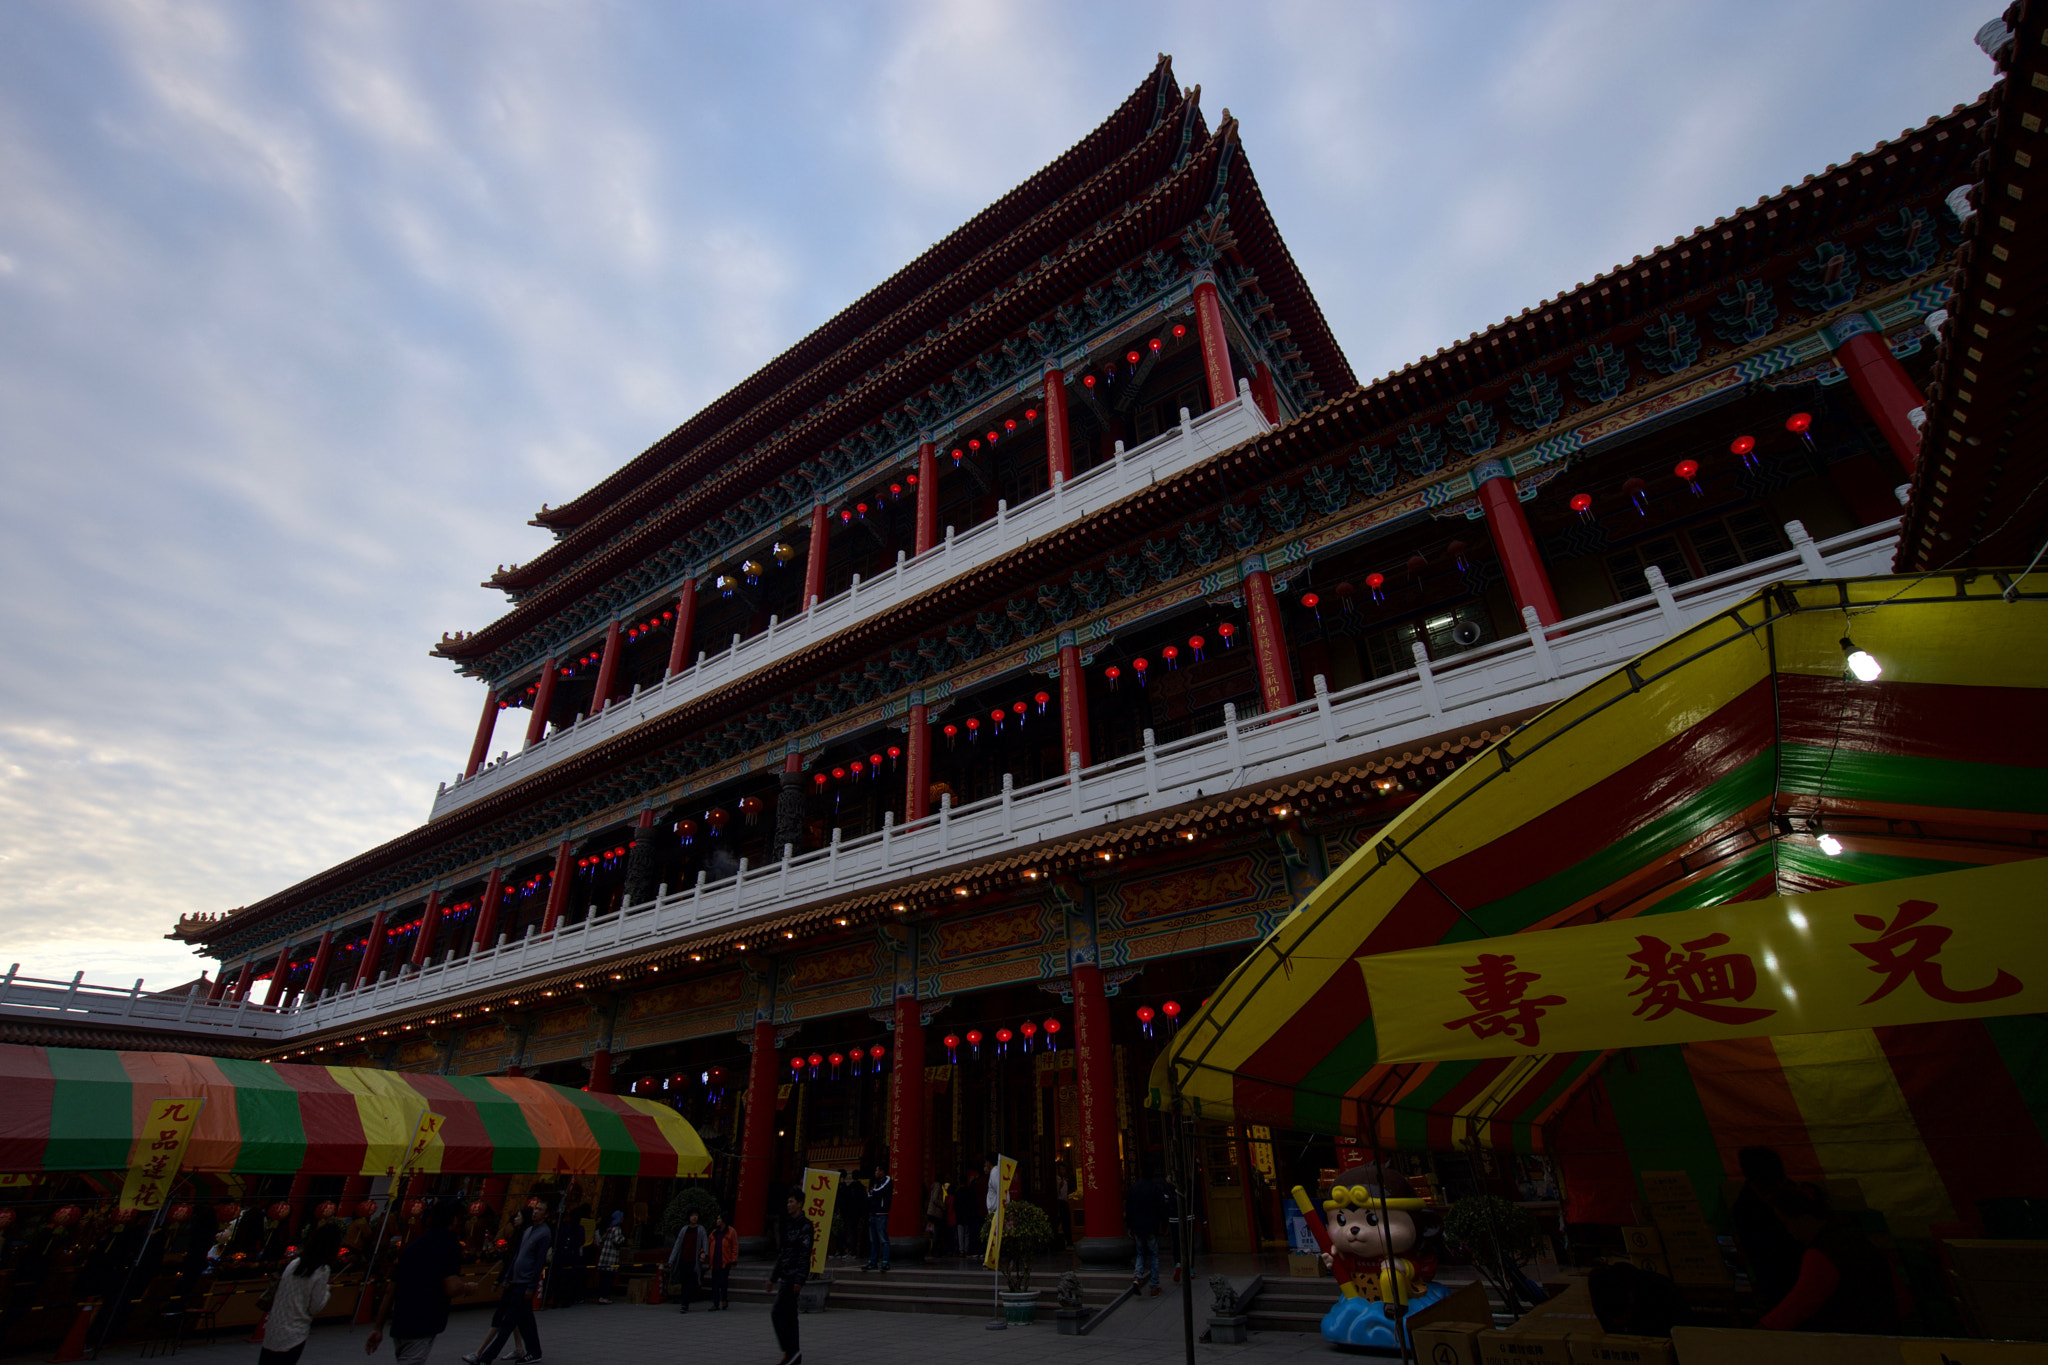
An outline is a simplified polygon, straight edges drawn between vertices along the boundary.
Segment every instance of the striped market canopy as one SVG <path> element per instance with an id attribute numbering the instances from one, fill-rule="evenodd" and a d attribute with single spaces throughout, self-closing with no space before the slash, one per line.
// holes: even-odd
<path id="1" fill-rule="evenodd" d="M 431 1173 L 695 1176 L 709 1170 L 710 1157 L 693 1127 L 673 1110 L 652 1100 L 589 1093 L 527 1079 L 427 1075 L 335 1066 L 277 1064 L 175 1054 L 0 1045 L 0 1172 L 115 1171 L 134 1165 L 151 1101 L 196 1095 L 206 1100 L 182 1164 L 187 1173 L 381 1175 L 394 1173 L 405 1156 L 423 1109 L 445 1120 L 414 1169 Z"/>
<path id="2" fill-rule="evenodd" d="M 2048 573 L 2020 579 L 1967 574 L 1778 585 L 1700 623 L 1539 715 L 1411 805 L 1304 900 L 1183 1025 L 1154 1075 L 1155 1102 L 1205 1117 L 1356 1136 L 1408 1151 L 1481 1145 L 1530 1152 L 1558 1142 L 1557 1121 L 1585 1091 L 1646 1090 L 1645 1074 L 1691 1090 L 1685 1058 L 1749 1055 L 1736 1043 L 1635 1048 L 1625 1068 L 1604 1051 L 1385 1064 L 1380 1058 L 1360 957 L 1934 873 L 2039 856 L 2033 835 L 2048 823 L 2048 611 Z M 1940 1078 L 1918 1038 L 1954 1041 L 1974 1074 L 2030 1099 L 2014 1106 L 2026 1159 L 2048 1171 L 2048 1151 L 2032 1113 L 2048 1123 L 2048 1075 L 2015 1061 L 2013 1030 L 2048 1036 L 2038 1015 L 1855 1032 L 1863 1043 L 1782 1042 L 1799 1076 L 1817 1056 L 1915 1057 L 1863 1086 L 1808 1088 L 1807 1130 L 1899 1121 L 1919 1083 Z M 1754 1085 L 1783 1087 L 1786 1068 L 1751 1060 L 1708 1087 L 1724 1095 L 1737 1069 Z M 1876 682 L 1847 677 L 1844 637 L 1883 663 Z M 1643 1100 L 1645 1122 L 1664 1123 L 1670 1104 Z M 1838 857 L 1817 845 L 1821 831 L 1841 840 Z"/>

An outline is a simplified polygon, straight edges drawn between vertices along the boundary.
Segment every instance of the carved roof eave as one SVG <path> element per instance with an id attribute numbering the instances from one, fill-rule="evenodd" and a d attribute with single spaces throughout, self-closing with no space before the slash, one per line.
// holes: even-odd
<path id="1" fill-rule="evenodd" d="M 1159 244 L 1200 206 L 1224 145 L 1221 138 L 1212 136 L 1201 151 L 1097 235 L 1071 241 L 1071 250 L 1036 273 L 1029 285 L 977 314 L 960 319 L 944 360 L 921 361 L 926 352 L 899 358 L 875 380 L 876 387 L 899 394 L 918 392 L 948 373 L 962 356 L 997 344 L 1118 265 Z M 519 603 L 502 618 L 472 633 L 438 643 L 429 653 L 461 663 L 476 661 L 518 637 L 593 588 L 633 568 L 650 553 L 678 539 L 730 496 L 730 491 L 776 477 L 837 438 L 819 429 L 834 415 L 821 413 L 808 424 L 788 433 L 754 465 L 696 485 L 684 501 L 671 505 L 634 535 L 577 568 L 574 573 Z M 667 476 L 644 489 L 665 497 L 689 481 Z"/>
<path id="2" fill-rule="evenodd" d="M 807 376 L 831 388 L 830 377 L 847 373 L 842 360 L 847 344 L 896 311 L 1042 209 L 1047 196 L 1054 199 L 1094 171 L 1149 135 L 1162 107 L 1178 104 L 1182 96 L 1172 74 L 1170 57 L 1161 54 L 1152 72 L 1102 124 L 1049 164 L 954 231 L 634 459 L 579 496 L 536 517 L 535 524 L 562 529 L 577 528 L 675 459 L 679 449 L 689 450 L 718 434 L 724 427 L 759 412 L 775 412 L 815 386 L 803 382 Z"/>

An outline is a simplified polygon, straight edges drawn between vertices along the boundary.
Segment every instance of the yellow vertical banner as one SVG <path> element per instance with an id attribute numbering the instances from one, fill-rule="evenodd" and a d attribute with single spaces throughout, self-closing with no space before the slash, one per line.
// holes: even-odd
<path id="1" fill-rule="evenodd" d="M 158 1099 L 151 1102 L 143 1129 L 135 1141 L 130 1164 L 118 1204 L 120 1210 L 153 1213 L 165 1204 L 181 1165 L 194 1124 L 204 1104 L 203 1097 Z"/>
<path id="2" fill-rule="evenodd" d="M 1005 1217 L 1018 1164 L 1015 1158 L 998 1156 L 997 1163 L 998 1197 L 988 1241 L 984 1262 L 985 1268 L 998 1269 L 1001 1243 L 1005 1222 Z"/>
<path id="3" fill-rule="evenodd" d="M 812 1223 L 814 1235 L 809 1274 L 816 1275 L 824 1272 L 840 1177 L 837 1171 L 806 1168 L 803 1179 L 803 1215 Z"/>
<path id="4" fill-rule="evenodd" d="M 437 1136 L 445 1121 L 445 1117 L 429 1110 L 423 1110 L 399 1174 L 419 1171 L 430 1144 Z"/>

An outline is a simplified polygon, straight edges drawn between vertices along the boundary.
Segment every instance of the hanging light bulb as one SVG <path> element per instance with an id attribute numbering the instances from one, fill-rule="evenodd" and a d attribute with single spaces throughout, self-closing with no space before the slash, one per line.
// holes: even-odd
<path id="1" fill-rule="evenodd" d="M 1844 652 L 1848 669 L 1859 681 L 1875 681 L 1883 672 L 1881 663 L 1869 653 L 1856 647 L 1850 637 L 1844 635 L 1839 642 Z"/>
<path id="2" fill-rule="evenodd" d="M 1825 854 L 1831 857 L 1838 857 L 1843 853 L 1844 847 L 1840 840 L 1831 833 L 1821 833 L 1817 841 L 1818 845 Z"/>

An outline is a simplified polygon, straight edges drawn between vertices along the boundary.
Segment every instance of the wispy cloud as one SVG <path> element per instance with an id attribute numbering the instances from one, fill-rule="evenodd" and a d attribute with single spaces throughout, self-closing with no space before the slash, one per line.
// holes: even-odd
<path id="1" fill-rule="evenodd" d="M 307 0 L 16 0 L 0 8 L 0 577 L 0 956 L 38 974 L 180 979 L 197 964 L 158 936 L 182 913 L 244 904 L 413 826 L 465 749 L 481 695 L 423 653 L 443 629 L 480 624 L 503 608 L 476 580 L 546 546 L 526 518 L 576 494 L 1084 135 L 1169 51 L 1214 118 L 1230 106 L 1281 226 L 1361 375 L 1383 373 L 1977 94 L 1992 72 L 1969 42 L 1982 6 L 1942 3 L 1432 5 L 919 3 L 748 8 L 527 0 Z"/>

